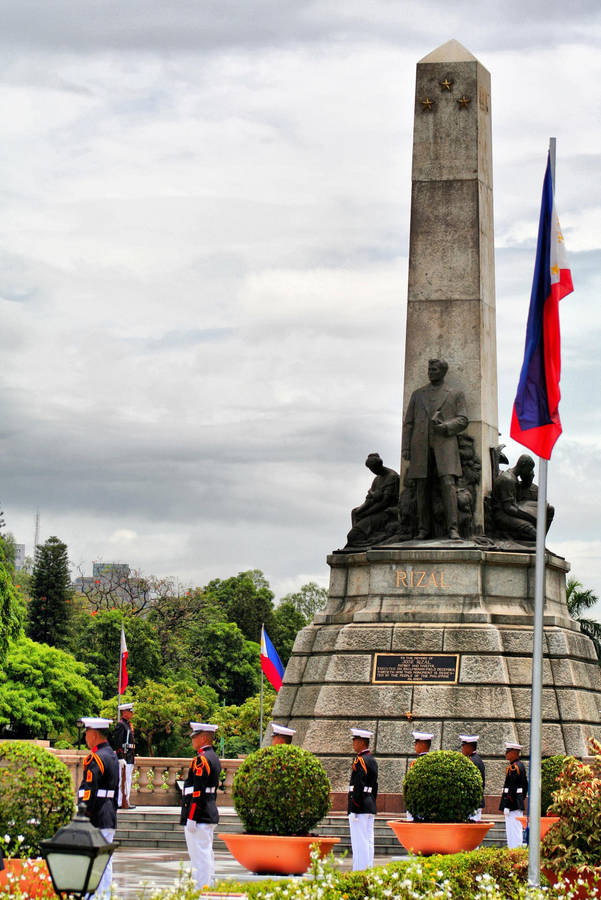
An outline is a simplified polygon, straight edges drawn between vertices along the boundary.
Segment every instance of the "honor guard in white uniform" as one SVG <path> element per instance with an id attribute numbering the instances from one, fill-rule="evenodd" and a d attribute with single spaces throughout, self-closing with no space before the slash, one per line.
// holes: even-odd
<path id="1" fill-rule="evenodd" d="M 214 830 L 219 818 L 216 800 L 221 764 L 212 746 L 217 725 L 208 723 L 190 722 L 192 745 L 197 754 L 191 763 L 182 791 L 182 808 L 180 823 L 185 825 L 185 836 L 195 881 L 200 890 L 206 886 L 213 886 L 215 871 L 213 845 Z"/>
<path id="2" fill-rule="evenodd" d="M 470 821 L 478 822 L 481 821 L 484 804 L 485 768 L 483 761 L 477 751 L 477 743 L 479 739 L 479 735 L 472 735 L 460 734 L 459 739 L 461 743 L 461 751 L 476 767 L 480 773 L 482 780 L 482 796 L 478 807 L 469 817 Z"/>
<path id="3" fill-rule="evenodd" d="M 412 735 L 414 742 L 414 747 L 416 758 L 427 754 L 431 748 L 431 742 L 434 736 L 432 733 L 413 731 Z M 406 809 L 406 819 L 409 821 L 414 821 L 413 817 L 410 812 Z M 409 765 L 409 769 L 413 766 L 416 760 L 414 758 Z"/>
<path id="4" fill-rule="evenodd" d="M 81 718 L 81 722 L 85 728 L 85 741 L 90 752 L 83 761 L 83 776 L 78 792 L 78 802 L 86 804 L 86 811 L 92 825 L 99 829 L 107 843 L 113 843 L 117 820 L 117 796 L 119 781 L 119 766 L 117 758 L 108 741 L 108 733 L 112 720 L 104 718 Z M 101 900 L 110 896 L 113 872 L 111 856 L 94 895 Z"/>
<path id="5" fill-rule="evenodd" d="M 293 737 L 297 730 L 279 724 L 272 721 L 271 726 L 272 732 L 271 745 L 291 744 Z"/>
<path id="6" fill-rule="evenodd" d="M 121 719 L 114 728 L 112 745 L 119 761 L 120 781 L 118 795 L 118 807 L 125 809 L 135 809 L 135 806 L 131 805 L 130 798 L 132 779 L 135 761 L 135 750 L 134 729 L 131 723 L 134 703 L 121 704 Z"/>
<path id="7" fill-rule="evenodd" d="M 353 870 L 363 870 L 372 866 L 374 858 L 374 825 L 378 787 L 378 766 L 369 749 L 369 742 L 374 733 L 365 729 L 351 728 L 353 750 L 356 754 L 352 766 L 348 795 L 348 812 L 353 862 Z"/>
<path id="8" fill-rule="evenodd" d="M 523 833 L 522 826 L 517 817 L 524 811 L 526 797 L 528 790 L 528 781 L 524 764 L 519 757 L 522 745 L 512 742 L 505 742 L 505 754 L 508 764 L 506 771 L 506 776 L 499 808 L 504 813 L 506 830 L 507 846 L 513 848 L 521 846 L 523 842 Z"/>

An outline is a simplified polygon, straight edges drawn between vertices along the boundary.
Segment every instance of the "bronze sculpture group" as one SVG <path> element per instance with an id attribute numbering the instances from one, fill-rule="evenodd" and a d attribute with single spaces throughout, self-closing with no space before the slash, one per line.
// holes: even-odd
<path id="1" fill-rule="evenodd" d="M 443 359 L 430 359 L 428 365 L 428 383 L 412 393 L 403 422 L 402 457 L 407 464 L 402 487 L 398 473 L 385 466 L 378 453 L 370 453 L 364 463 L 375 476 L 364 502 L 353 510 L 345 550 L 361 549 L 394 542 L 435 540 L 452 542 L 471 538 L 527 544 L 536 541 L 536 513 L 537 489 L 534 483 L 534 460 L 527 454 L 521 455 L 514 467 L 500 472 L 499 463 L 506 460 L 499 447 L 493 450 L 493 486 L 489 496 L 485 498 L 485 536 L 474 534 L 473 512 L 481 474 L 481 462 L 475 452 L 473 439 L 466 432 L 469 422 L 464 393 L 444 383 L 449 366 Z M 553 518 L 553 507 L 547 507 L 547 531 Z"/>

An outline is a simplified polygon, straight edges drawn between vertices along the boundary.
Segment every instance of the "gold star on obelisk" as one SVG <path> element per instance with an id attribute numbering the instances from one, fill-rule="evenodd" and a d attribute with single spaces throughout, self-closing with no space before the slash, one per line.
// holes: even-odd
<path id="1" fill-rule="evenodd" d="M 445 78 L 445 80 L 439 83 L 443 91 L 446 90 L 450 92 L 454 83 L 453 81 L 448 79 L 449 78 Z"/>
<path id="2" fill-rule="evenodd" d="M 467 108 L 468 104 L 471 102 L 471 98 L 464 95 L 462 97 L 457 100 L 457 102 L 460 107 Z"/>
<path id="3" fill-rule="evenodd" d="M 557 241 L 560 243 L 564 242 L 563 234 L 560 232 L 558 232 L 557 235 Z"/>
<path id="4" fill-rule="evenodd" d="M 559 266 L 557 264 L 551 267 L 551 274 L 557 276 L 559 276 L 560 272 Z"/>
<path id="5" fill-rule="evenodd" d="M 423 111 L 432 111 L 434 101 L 433 101 L 428 97 L 424 98 L 426 99 L 421 100 L 421 102 L 423 106 Z"/>

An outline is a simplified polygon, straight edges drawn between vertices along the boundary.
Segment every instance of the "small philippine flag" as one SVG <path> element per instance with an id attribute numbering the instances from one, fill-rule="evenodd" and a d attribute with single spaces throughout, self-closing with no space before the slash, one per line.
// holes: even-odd
<path id="1" fill-rule="evenodd" d="M 281 687 L 283 682 L 284 672 L 284 668 L 275 648 L 267 634 L 262 625 L 261 638 L 261 668 L 266 677 L 277 692 Z"/>

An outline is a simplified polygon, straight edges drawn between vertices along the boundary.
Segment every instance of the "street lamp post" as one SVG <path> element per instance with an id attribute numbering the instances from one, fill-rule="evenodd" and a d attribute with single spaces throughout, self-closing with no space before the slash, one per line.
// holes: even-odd
<path id="1" fill-rule="evenodd" d="M 99 830 L 92 825 L 85 814 L 85 804 L 80 804 L 77 812 L 71 823 L 59 829 L 53 837 L 40 843 L 41 854 L 47 863 L 55 892 L 60 896 L 69 894 L 81 898 L 89 897 L 95 892 L 112 854 L 118 845 L 106 841 Z"/>

